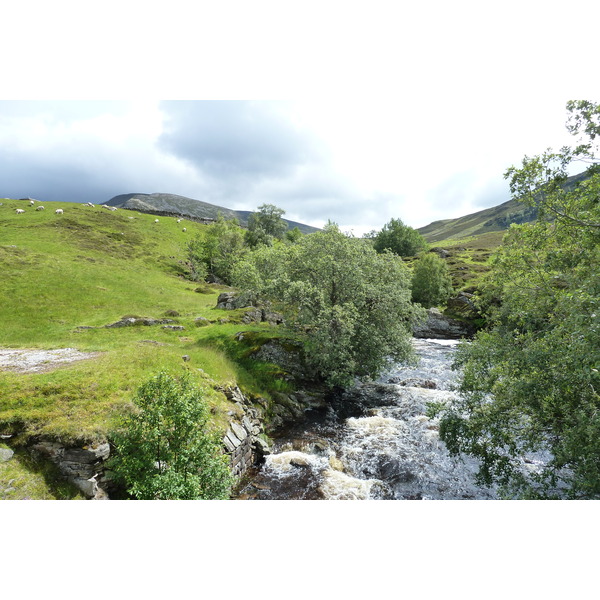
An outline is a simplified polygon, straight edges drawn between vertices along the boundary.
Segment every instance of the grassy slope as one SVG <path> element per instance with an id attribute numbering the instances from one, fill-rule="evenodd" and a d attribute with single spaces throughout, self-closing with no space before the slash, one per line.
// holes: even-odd
<path id="1" fill-rule="evenodd" d="M 161 368 L 177 374 L 187 368 L 205 391 L 217 428 L 225 425 L 227 412 L 234 409 L 217 387 L 238 382 L 250 393 L 265 393 L 264 382 L 274 375 L 263 364 L 248 370 L 226 352 L 237 330 L 264 330 L 264 325 L 240 325 L 240 311 L 221 311 L 214 308 L 221 287 L 196 284 L 182 278 L 185 243 L 194 236 L 203 234 L 205 226 L 185 221 L 179 224 L 172 218 L 160 218 L 157 224 L 154 216 L 122 210 L 115 211 L 69 203 L 53 202 L 39 213 L 22 201 L 3 199 L 0 208 L 0 347 L 51 349 L 69 347 L 101 353 L 97 358 L 74 363 L 46 373 L 18 374 L 0 370 L 0 431 L 21 431 L 20 439 L 39 434 L 68 441 L 88 442 L 104 438 L 120 413 L 125 410 L 137 386 Z M 186 327 L 184 331 L 164 330 L 161 325 L 109 329 L 101 327 L 128 315 L 161 318 L 170 310 L 178 311 L 177 323 Z M 206 327 L 195 327 L 194 319 L 202 315 L 214 323 Z M 26 214 L 16 215 L 16 207 L 25 209 Z M 55 215 L 56 208 L 64 209 L 64 215 Z M 77 329 L 81 326 L 95 327 L 91 329 Z M 181 360 L 187 353 L 189 362 Z"/>

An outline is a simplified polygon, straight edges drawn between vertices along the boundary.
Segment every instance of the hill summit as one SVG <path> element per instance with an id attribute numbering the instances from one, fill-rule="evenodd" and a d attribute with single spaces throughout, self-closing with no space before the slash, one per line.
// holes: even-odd
<path id="1" fill-rule="evenodd" d="M 237 219 L 242 226 L 246 226 L 250 215 L 253 211 L 239 211 L 178 195 L 166 193 L 130 193 L 115 196 L 105 204 L 107 205 L 134 210 L 145 213 L 172 216 L 184 216 L 199 219 L 216 219 L 219 214 L 228 219 Z M 290 230 L 297 227 L 304 233 L 318 232 L 318 228 L 285 219 Z"/>

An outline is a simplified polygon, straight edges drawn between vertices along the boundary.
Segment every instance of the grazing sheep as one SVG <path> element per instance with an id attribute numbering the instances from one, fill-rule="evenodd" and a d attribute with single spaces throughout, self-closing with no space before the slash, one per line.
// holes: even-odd
<path id="1" fill-rule="evenodd" d="M 92 207 L 94 206 L 91 202 L 87 202 L 82 205 L 84 206 Z"/>
<path id="2" fill-rule="evenodd" d="M 55 214 L 60 215 L 58 214 L 63 214 L 63 209 L 56 209 L 55 212 Z"/>
<path id="3" fill-rule="evenodd" d="M 159 220 L 157 219 L 156 218 L 154 222 L 156 223 L 159 223 Z"/>
<path id="4" fill-rule="evenodd" d="M 22 209 L 16 209 L 16 214 L 22 214 L 26 212 Z"/>
<path id="5" fill-rule="evenodd" d="M 34 205 L 35 203 L 35 201 L 34 200 L 30 200 L 29 203 L 30 205 Z"/>
<path id="6" fill-rule="evenodd" d="M 180 223 L 182 219 L 177 219 L 177 223 Z"/>
<path id="7" fill-rule="evenodd" d="M 44 210 L 44 206 L 41 205 L 37 207 L 36 210 L 37 211 L 39 211 Z"/>
<path id="8" fill-rule="evenodd" d="M 181 230 L 184 232 L 188 231 L 187 230 L 185 227 Z"/>

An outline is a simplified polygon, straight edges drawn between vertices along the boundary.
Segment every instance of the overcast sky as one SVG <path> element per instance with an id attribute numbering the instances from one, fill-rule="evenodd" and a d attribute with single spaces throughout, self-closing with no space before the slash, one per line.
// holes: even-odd
<path id="1" fill-rule="evenodd" d="M 191 10 L 192 3 L 175 2 L 166 14 L 158 4 L 144 4 L 145 14 L 109 1 L 105 12 L 49 28 L 47 22 L 57 11 L 39 3 L 39 24 L 28 22 L 27 44 L 16 25 L 26 22 L 30 2 L 10 10 L 13 27 L 4 45 L 20 48 L 7 68 L 4 100 L 0 101 L 0 197 L 31 197 L 47 200 L 103 203 L 118 194 L 164 192 L 182 195 L 235 209 L 252 210 L 264 202 L 285 208 L 287 218 L 318 226 L 332 220 L 359 235 L 382 226 L 393 217 L 417 228 L 439 219 L 454 218 L 504 202 L 511 197 L 502 173 L 525 156 L 570 142 L 564 126 L 567 99 L 600 100 L 600 85 L 595 64 L 598 50 L 593 34 L 586 38 L 585 25 L 599 13 L 593 2 L 554 3 L 548 2 L 427 2 L 408 8 L 400 2 L 365 2 L 289 4 L 278 2 L 234 3 Z M 61 1 L 57 7 L 73 8 L 80 5 Z M 109 9 L 120 6 L 117 20 Z"/>

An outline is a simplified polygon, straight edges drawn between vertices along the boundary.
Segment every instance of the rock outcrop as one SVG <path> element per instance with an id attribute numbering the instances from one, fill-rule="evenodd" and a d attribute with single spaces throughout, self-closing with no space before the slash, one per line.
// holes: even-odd
<path id="1" fill-rule="evenodd" d="M 413 336 L 419 338 L 448 339 L 460 339 L 466 337 L 472 337 L 476 331 L 476 327 L 471 322 L 454 319 L 444 315 L 438 308 L 430 308 L 427 312 L 427 319 L 413 328 Z"/>

